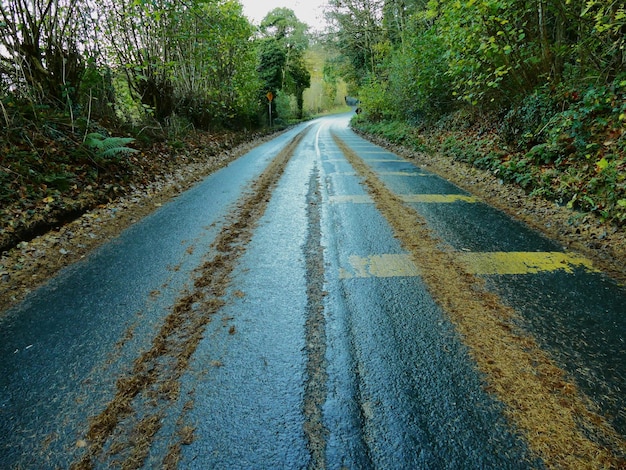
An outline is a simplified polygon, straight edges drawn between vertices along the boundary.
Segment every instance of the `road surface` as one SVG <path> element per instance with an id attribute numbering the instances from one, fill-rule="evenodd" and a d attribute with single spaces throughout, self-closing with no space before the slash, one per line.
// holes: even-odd
<path id="1" fill-rule="evenodd" d="M 260 146 L 164 206 L 34 292 L 0 319 L 0 468 L 314 468 L 449 469 L 468 468 L 618 467 L 624 463 L 626 427 L 626 292 L 586 260 L 523 226 L 448 182 L 355 135 L 348 127 L 350 115 L 341 115 L 305 123 Z"/>

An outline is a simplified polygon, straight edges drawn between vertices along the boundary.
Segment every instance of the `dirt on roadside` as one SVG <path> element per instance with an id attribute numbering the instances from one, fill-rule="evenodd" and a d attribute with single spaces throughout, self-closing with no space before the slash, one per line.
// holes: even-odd
<path id="1" fill-rule="evenodd" d="M 148 184 L 138 187 L 109 203 L 100 205 L 77 218 L 27 242 L 21 242 L 14 248 L 0 254 L 0 320 L 8 309 L 21 301 L 30 292 L 47 281 L 62 269 L 82 259 L 99 246 L 116 237 L 127 228 L 206 177 L 240 157 L 256 146 L 274 137 L 276 135 L 258 138 L 229 150 L 181 165 L 165 175 L 156 178 Z"/>

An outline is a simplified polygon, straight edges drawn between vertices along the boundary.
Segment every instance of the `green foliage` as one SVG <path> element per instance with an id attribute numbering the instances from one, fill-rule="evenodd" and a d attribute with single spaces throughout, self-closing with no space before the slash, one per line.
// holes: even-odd
<path id="1" fill-rule="evenodd" d="M 394 109 L 389 107 L 389 86 L 387 81 L 382 80 L 378 80 L 371 75 L 364 83 L 360 91 L 360 98 L 364 112 L 364 117 L 369 120 L 375 122 L 394 118 Z"/>
<path id="2" fill-rule="evenodd" d="M 511 108 L 504 118 L 500 129 L 500 133 L 507 143 L 517 145 L 519 149 L 524 149 L 536 144 L 539 136 L 552 118 L 559 103 L 548 93 L 538 90 L 523 98 L 519 105 Z"/>
<path id="3" fill-rule="evenodd" d="M 95 152 L 99 157 L 115 157 L 139 152 L 137 150 L 126 146 L 136 140 L 134 138 L 116 137 L 106 137 L 99 133 L 90 133 L 85 136 L 84 144 Z"/>
<path id="4" fill-rule="evenodd" d="M 238 123 L 248 125 L 256 110 L 257 93 L 261 85 L 256 71 L 257 59 L 254 45 L 250 40 L 253 34 L 252 26 L 243 15 L 241 5 L 235 1 L 226 2 L 207 2 L 197 5 L 197 16 L 185 15 L 177 26 L 177 31 L 174 35 L 175 48 L 178 52 L 177 68 L 172 75 L 172 82 L 175 87 L 174 95 L 178 104 L 173 107 L 175 112 L 190 119 L 194 126 L 204 128 L 226 126 L 234 126 Z"/>
<path id="5" fill-rule="evenodd" d="M 356 88 L 360 87 L 369 77 L 375 76 L 379 68 L 381 59 L 385 59 L 385 52 L 391 51 L 390 47 L 384 48 L 385 43 L 393 44 L 385 35 L 382 22 L 384 1 L 378 0 L 330 0 L 327 4 L 327 16 L 336 27 L 336 30 L 329 45 L 336 48 L 341 54 L 342 73 L 346 81 Z"/>
<path id="6" fill-rule="evenodd" d="M 307 32 L 308 27 L 297 19 L 293 11 L 287 8 L 275 8 L 262 20 L 260 30 L 263 36 L 259 43 L 259 65 L 258 69 L 262 84 L 260 91 L 260 96 L 265 96 L 268 91 L 278 96 L 279 92 L 287 93 L 295 97 L 297 105 L 295 117 L 301 119 L 303 114 L 303 92 L 311 83 L 311 76 L 304 59 L 304 53 L 309 43 Z M 265 105 L 265 100 L 261 99 L 261 104 Z"/>
<path id="7" fill-rule="evenodd" d="M 415 123 L 435 120 L 443 114 L 455 108 L 455 99 L 452 93 L 452 85 L 446 72 L 447 68 L 446 53 L 442 40 L 434 29 L 423 29 L 416 26 L 415 32 L 405 39 L 407 44 L 405 48 L 394 51 L 389 68 L 388 82 L 389 86 L 388 106 L 392 106 L 399 117 Z"/>
<path id="8" fill-rule="evenodd" d="M 404 123 L 410 123 L 425 132 L 434 148 L 457 159 L 490 171 L 503 180 L 517 184 L 528 191 L 580 210 L 593 212 L 608 220 L 623 224 L 626 217 L 625 157 L 626 149 L 626 75 L 624 50 L 626 46 L 626 11 L 622 3 L 597 0 L 568 0 L 564 2 L 531 2 L 515 0 L 408 1 L 401 4 L 386 1 L 343 0 L 329 2 L 330 15 L 338 34 L 333 42 L 342 60 L 344 76 L 362 102 L 363 112 L 353 123 L 355 127 L 381 135 L 392 142 L 406 142 L 414 132 L 404 129 Z M 485 123 L 475 122 L 472 116 L 484 116 Z"/>
<path id="9" fill-rule="evenodd" d="M 286 51 L 277 41 L 272 38 L 266 38 L 258 42 L 259 60 L 259 65 L 258 72 L 263 84 L 262 94 L 264 95 L 269 91 L 274 93 L 282 88 L 282 73 L 286 65 L 287 56 Z"/>
<path id="10" fill-rule="evenodd" d="M 270 37 L 280 42 L 288 41 L 291 47 L 300 51 L 304 51 L 309 46 L 308 26 L 297 18 L 293 10 L 286 8 L 275 8 L 267 14 L 260 24 L 260 30 L 265 37 Z"/>
<path id="11" fill-rule="evenodd" d="M 406 123 L 398 121 L 381 121 L 373 122 L 361 116 L 357 115 L 352 121 L 352 126 L 357 129 L 365 133 L 379 136 L 390 142 L 403 145 L 414 150 L 424 150 L 425 148 L 423 140 L 420 136 L 418 130 Z"/>
<path id="12" fill-rule="evenodd" d="M 230 0 L 181 2 L 165 0 L 122 2 L 97 1 L 103 17 L 103 31 L 113 55 L 109 60 L 115 69 L 122 72 L 127 82 L 126 91 L 116 83 L 114 88 L 122 94 L 117 111 L 135 122 L 137 111 L 146 120 L 156 120 L 163 125 L 172 114 L 188 118 L 196 128 L 217 128 L 236 125 L 248 126 L 254 113 L 259 85 L 256 73 L 256 55 L 251 39 L 254 33 L 252 26 L 243 14 L 242 7 L 238 2 Z"/>
<path id="13" fill-rule="evenodd" d="M 345 106 L 345 97 L 347 93 L 344 82 L 340 74 L 335 60 L 336 56 L 325 48 L 322 43 L 315 43 L 305 53 L 305 60 L 307 67 L 311 74 L 311 86 L 304 91 L 304 107 L 309 115 L 316 115 L 325 112 L 331 111 Z"/>
<path id="14" fill-rule="evenodd" d="M 289 122 L 297 118 L 298 110 L 297 102 L 295 97 L 286 93 L 280 93 L 274 100 L 274 106 L 276 113 L 276 117 L 273 122 L 273 125 L 282 126 L 289 124 Z"/>

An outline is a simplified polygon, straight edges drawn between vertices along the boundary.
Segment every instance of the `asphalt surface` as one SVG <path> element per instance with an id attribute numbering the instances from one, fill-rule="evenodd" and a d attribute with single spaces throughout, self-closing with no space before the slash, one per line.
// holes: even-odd
<path id="1" fill-rule="evenodd" d="M 456 250 L 472 271 L 520 313 L 520 326 L 533 335 L 596 404 L 609 422 L 622 436 L 626 435 L 626 293 L 610 279 L 569 255 L 560 247 L 443 180 L 356 136 L 348 129 L 349 115 L 320 119 L 298 127 L 257 148 L 169 203 L 81 262 L 65 270 L 8 313 L 0 322 L 0 468 L 67 468 L 80 463 L 90 449 L 90 426 L 119 393 L 120 379 L 132 377 L 143 352 L 150 350 L 165 320 L 188 292 L 196 292 L 200 267 L 219 250 L 213 243 L 231 224 L 231 216 L 269 163 L 297 136 L 304 133 L 277 184 L 267 196 L 261 218 L 250 223 L 251 239 L 231 247 L 225 293 L 216 293 L 222 303 L 204 327 L 189 361 L 175 378 L 169 398 L 140 391 L 114 425 L 102 448 L 89 462 L 95 469 L 122 466 L 141 442 L 135 433 L 146 416 L 157 416 L 158 424 L 139 460 L 144 468 L 315 468 L 542 468 L 542 464 L 505 416 L 502 403 L 485 390 L 485 381 L 444 310 L 430 297 L 429 290 L 332 137 L 337 134 L 361 156 L 391 190 L 422 215 L 442 241 Z"/>

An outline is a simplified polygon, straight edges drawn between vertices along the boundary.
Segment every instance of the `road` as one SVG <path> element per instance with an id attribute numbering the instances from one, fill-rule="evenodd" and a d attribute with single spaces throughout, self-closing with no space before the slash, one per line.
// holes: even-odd
<path id="1" fill-rule="evenodd" d="M 626 291 L 584 259 L 518 223 L 450 183 L 353 134 L 348 114 L 305 123 L 258 147 L 167 204 L 37 290 L 0 320 L 0 468 L 314 468 L 449 469 L 468 468 L 620 468 L 626 455 Z"/>

